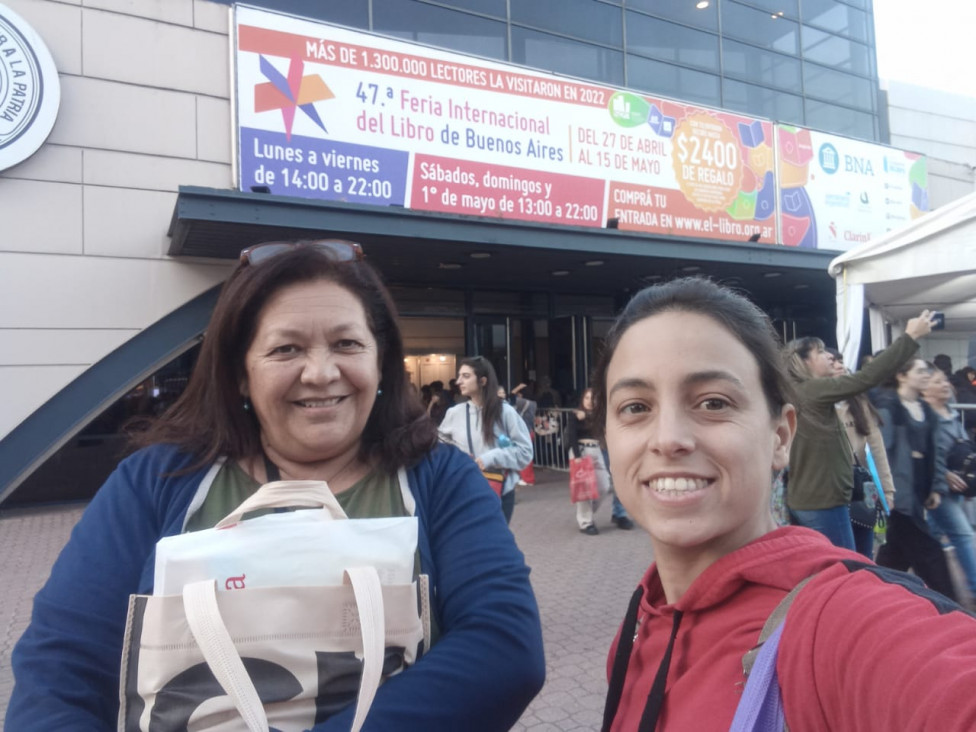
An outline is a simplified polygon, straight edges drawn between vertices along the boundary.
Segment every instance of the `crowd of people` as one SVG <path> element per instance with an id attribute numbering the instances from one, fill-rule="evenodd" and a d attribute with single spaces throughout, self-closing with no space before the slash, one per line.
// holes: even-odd
<path id="1" fill-rule="evenodd" d="M 932 329 L 929 311 L 907 322 L 904 335 L 853 374 L 818 338 L 802 338 L 781 348 L 768 318 L 746 298 L 703 278 L 687 278 L 647 288 L 633 297 L 608 333 L 599 365 L 563 438 L 571 455 L 593 458 L 600 498 L 576 504 L 577 527 L 586 535 L 598 534 L 593 518 L 603 498 L 613 495 L 612 523 L 625 530 L 637 524 L 650 536 L 649 566 L 626 608 L 606 663 L 609 686 L 602 729 L 609 731 L 753 729 L 741 721 L 762 707 L 768 729 L 976 729 L 976 618 L 956 603 L 941 536 L 954 547 L 972 592 L 976 590 L 976 551 L 963 507 L 965 483 L 946 466 L 947 447 L 968 434 L 950 405 L 957 398 L 950 375 L 917 357 L 919 343 Z M 363 730 L 506 730 L 512 727 L 545 681 L 542 626 L 527 567 L 509 527 L 517 485 L 532 462 L 535 400 L 522 383 L 506 394 L 487 358 L 461 358 L 455 382 L 413 389 L 403 369 L 403 346 L 391 297 L 356 243 L 329 241 L 268 243 L 246 249 L 219 298 L 186 392 L 135 439 L 135 446 L 92 501 L 35 599 L 32 621 L 12 654 L 15 684 L 5 725 L 15 730 L 114 729 L 119 723 L 121 660 L 130 595 L 153 593 L 156 541 L 214 526 L 269 481 L 324 481 L 349 518 L 416 517 L 419 532 L 414 571 L 430 580 L 432 648 L 379 686 Z M 332 706 L 316 709 L 314 731 L 350 729 L 359 681 L 355 673 L 323 691 Z M 889 507 L 885 543 L 874 548 L 875 525 L 884 508 L 859 514 L 859 488 Z M 773 486 L 783 484 L 791 526 L 779 526 L 771 510 Z M 285 696 L 260 699 L 265 704 L 289 704 Z"/>
<path id="2" fill-rule="evenodd" d="M 907 323 L 905 333 L 886 349 L 871 356 L 855 374 L 845 370 L 842 355 L 816 338 L 801 338 L 788 343 L 784 352 L 789 372 L 801 395 L 798 428 L 787 469 L 786 498 L 791 522 L 822 532 L 837 546 L 854 549 L 883 566 L 916 572 L 933 590 L 976 608 L 976 552 L 973 528 L 964 509 L 966 483 L 946 467 L 946 454 L 956 440 L 970 438 L 962 416 L 948 406 L 961 400 L 950 379 L 951 365 L 943 354 L 929 362 L 916 356 L 917 342 L 931 331 L 930 314 L 927 310 Z M 967 582 L 965 594 L 960 596 L 953 584 L 945 550 L 951 545 Z M 866 482 L 870 509 L 865 509 L 865 498 L 855 494 L 856 468 L 870 464 L 875 469 Z M 885 522 L 884 544 L 875 548 L 875 526 L 879 520 Z M 874 508 L 882 494 L 889 512 Z"/>

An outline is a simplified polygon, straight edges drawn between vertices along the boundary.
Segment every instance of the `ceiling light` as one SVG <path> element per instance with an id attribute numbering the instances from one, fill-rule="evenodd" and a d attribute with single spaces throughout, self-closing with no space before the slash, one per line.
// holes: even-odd
<path id="1" fill-rule="evenodd" d="M 487 259 L 491 257 L 491 253 L 487 252 L 472 252 L 469 256 L 473 259 Z"/>
<path id="2" fill-rule="evenodd" d="M 707 8 L 710 4 L 709 0 L 699 0 L 696 5 L 697 10 L 698 9 L 703 9 Z"/>
<path id="3" fill-rule="evenodd" d="M 604 265 L 604 260 L 590 260 L 585 262 L 585 266 L 592 267 L 596 267 Z"/>
<path id="4" fill-rule="evenodd" d="M 682 272 L 690 273 L 697 272 L 701 270 L 700 266 L 693 265 L 689 265 L 681 268 Z"/>
<path id="5" fill-rule="evenodd" d="M 804 290 L 809 288 L 809 284 L 799 283 L 801 284 L 796 284 L 794 287 L 795 290 Z"/>
<path id="6" fill-rule="evenodd" d="M 765 272 L 763 275 L 764 278 L 766 278 L 770 279 L 780 277 L 782 273 L 773 271 L 769 272 Z"/>
<path id="7" fill-rule="evenodd" d="M 552 277 L 553 276 L 565 276 L 569 274 L 569 270 L 556 270 L 551 272 Z"/>
<path id="8" fill-rule="evenodd" d="M 439 269 L 448 270 L 455 270 L 460 269 L 462 265 L 458 263 L 450 262 L 441 262 L 438 266 Z"/>

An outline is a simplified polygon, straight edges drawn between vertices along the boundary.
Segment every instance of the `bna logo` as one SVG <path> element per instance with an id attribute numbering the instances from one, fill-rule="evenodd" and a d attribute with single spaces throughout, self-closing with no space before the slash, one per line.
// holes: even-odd
<path id="1" fill-rule="evenodd" d="M 818 154 L 818 158 L 820 166 L 825 173 L 832 174 L 836 173 L 839 167 L 839 156 L 835 147 L 829 143 L 824 143 L 819 149 Z"/>

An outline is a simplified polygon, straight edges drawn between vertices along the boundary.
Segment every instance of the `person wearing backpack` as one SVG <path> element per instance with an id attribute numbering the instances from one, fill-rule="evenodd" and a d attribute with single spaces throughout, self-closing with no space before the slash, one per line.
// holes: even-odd
<path id="1" fill-rule="evenodd" d="M 759 652 L 755 668 L 774 671 L 765 677 L 770 706 L 771 730 L 787 724 L 792 732 L 831 730 L 972 730 L 976 721 L 976 618 L 911 576 L 875 566 L 851 550 L 832 545 L 823 534 L 797 525 L 777 528 L 770 510 L 771 477 L 787 463 L 797 423 L 796 391 L 782 364 L 773 328 L 761 310 L 741 296 L 708 280 L 692 278 L 644 289 L 629 303 L 607 336 L 605 352 L 595 378 L 595 423 L 603 426 L 615 487 L 630 515 L 650 536 L 649 554 L 654 560 L 634 593 L 608 657 L 609 688 L 602 729 L 608 732 L 664 730 L 729 731 L 741 703 L 749 713 L 754 675 L 747 680 L 744 666 L 772 614 L 800 583 L 812 576 L 795 594 L 782 622 Z"/>

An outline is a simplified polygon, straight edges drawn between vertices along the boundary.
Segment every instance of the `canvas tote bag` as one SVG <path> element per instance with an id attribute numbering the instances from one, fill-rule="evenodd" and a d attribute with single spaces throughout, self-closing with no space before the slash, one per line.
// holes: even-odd
<path id="1" fill-rule="evenodd" d="M 376 522 L 389 523 L 389 519 L 347 519 L 325 483 L 310 481 L 281 481 L 265 485 L 213 529 L 163 539 L 161 543 L 183 539 L 200 544 L 201 534 L 214 546 L 254 522 L 283 524 L 277 545 L 293 543 L 313 525 L 322 533 L 340 526 L 347 536 L 351 525 L 361 525 L 359 549 L 349 543 L 341 557 L 340 582 L 329 582 L 330 569 L 321 585 L 254 586 L 225 581 L 215 570 L 209 577 L 193 576 L 207 563 L 196 558 L 193 573 L 171 558 L 168 574 L 178 573 L 186 582 L 178 593 L 156 596 L 134 595 L 130 598 L 122 658 L 119 727 L 120 732 L 186 730 L 296 732 L 309 729 L 356 700 L 352 731 L 360 730 L 381 680 L 413 664 L 429 645 L 430 613 L 426 576 L 410 582 L 383 583 L 370 558 L 378 543 Z M 333 558 L 313 550 L 297 561 L 298 553 L 280 565 L 283 576 L 293 575 L 287 563 L 328 564 Z M 242 521 L 242 516 L 258 508 L 312 506 L 320 510 L 279 513 Z M 242 566 L 259 554 L 265 564 L 274 559 L 274 546 L 255 546 L 241 558 Z M 417 541 L 414 527 L 412 547 L 402 548 L 412 566 Z M 416 523 L 415 516 L 396 520 Z"/>

